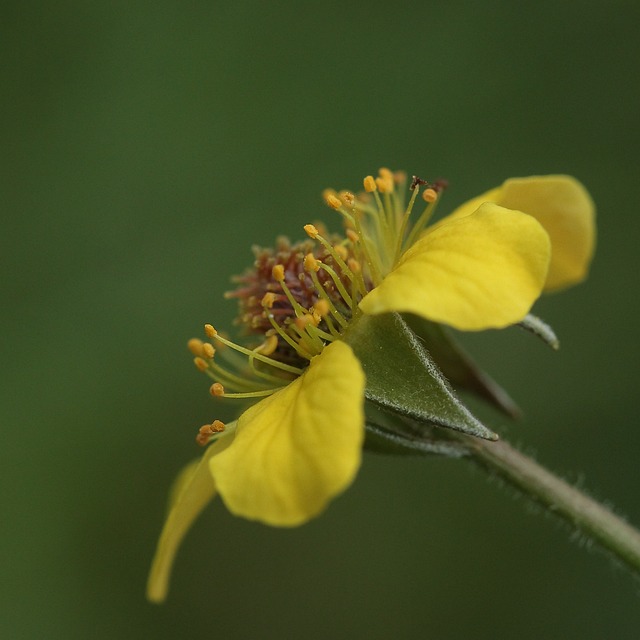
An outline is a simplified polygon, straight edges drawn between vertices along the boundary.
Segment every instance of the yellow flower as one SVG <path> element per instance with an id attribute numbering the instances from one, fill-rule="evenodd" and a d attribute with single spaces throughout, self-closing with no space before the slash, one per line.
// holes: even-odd
<path id="1" fill-rule="evenodd" d="M 255 269 L 239 279 L 240 289 L 230 296 L 240 298 L 243 322 L 264 341 L 252 350 L 229 341 L 208 324 L 205 331 L 212 342 L 189 341 L 197 367 L 212 377 L 211 394 L 220 397 L 262 398 L 228 426 L 216 421 L 201 428 L 197 440 L 208 447 L 201 461 L 189 466 L 178 478 L 149 578 L 148 597 L 154 601 L 164 600 L 174 554 L 191 523 L 217 492 L 231 513 L 277 526 L 296 526 L 319 514 L 331 499 L 350 485 L 359 467 L 365 430 L 364 399 L 367 381 L 350 342 L 364 316 L 406 311 L 465 331 L 504 327 L 522 321 L 543 290 L 571 285 L 585 276 L 594 245 L 594 207 L 584 187 L 572 177 L 555 176 L 514 179 L 467 203 L 433 226 L 427 226 L 440 198 L 443 183 L 429 184 L 415 176 L 407 193 L 405 175 L 382 169 L 377 179 L 369 175 L 364 181 L 365 193 L 325 191 L 325 202 L 343 216 L 346 238 L 331 237 L 312 224 L 304 227 L 313 242 L 291 247 L 282 240 L 276 252 L 258 252 Z M 412 225 L 409 220 L 423 185 L 424 209 Z"/>

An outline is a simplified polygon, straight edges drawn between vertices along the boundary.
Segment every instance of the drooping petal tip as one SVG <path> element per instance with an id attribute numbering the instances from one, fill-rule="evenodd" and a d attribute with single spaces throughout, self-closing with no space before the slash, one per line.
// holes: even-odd
<path id="1" fill-rule="evenodd" d="M 187 465 L 177 477 L 172 488 L 169 503 L 168 515 L 164 524 L 156 549 L 147 583 L 147 599 L 157 604 L 163 602 L 167 596 L 172 567 L 176 554 L 185 535 L 204 508 L 215 496 L 215 487 L 209 468 L 209 459 L 215 454 L 223 450 L 233 440 L 230 436 L 208 447 L 202 458 Z"/>
<path id="2" fill-rule="evenodd" d="M 545 290 L 553 291 L 565 288 L 583 281 L 587 276 L 590 264 L 595 248 L 596 235 L 595 218 L 595 205 L 590 195 L 582 183 L 569 175 L 549 175 L 509 179 L 502 185 L 497 203 L 504 207 L 517 209 L 533 216 L 540 222 L 550 236 L 552 248 L 551 260 Z"/>
<path id="3" fill-rule="evenodd" d="M 545 291 L 555 291 L 577 284 L 586 278 L 594 252 L 596 240 L 595 205 L 589 193 L 582 183 L 572 176 L 564 175 L 547 175 L 508 179 L 500 186 L 470 200 L 459 207 L 445 220 L 449 221 L 472 214 L 482 203 L 493 202 L 503 207 L 524 212 L 536 218 L 549 234 L 552 250 Z"/>
<path id="4" fill-rule="evenodd" d="M 210 467 L 219 493 L 231 513 L 276 526 L 297 526 L 319 514 L 333 497 L 344 490 L 352 481 L 359 467 L 364 433 L 364 418 L 363 401 L 365 379 L 360 365 L 350 347 L 340 340 L 324 348 L 322 353 L 314 358 L 303 375 L 281 390 L 250 408 L 241 416 L 233 446 L 210 460 Z"/>

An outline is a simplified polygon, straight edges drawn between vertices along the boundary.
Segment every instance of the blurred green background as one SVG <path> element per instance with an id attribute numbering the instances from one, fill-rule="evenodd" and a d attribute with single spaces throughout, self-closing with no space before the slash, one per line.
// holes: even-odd
<path id="1" fill-rule="evenodd" d="M 0 26 L 2 129 L 2 304 L 2 563 L 0 633 L 4 638 L 468 638 L 636 638 L 640 624 L 639 583 L 606 558 L 462 461 L 366 456 L 357 481 L 322 517 L 299 529 L 277 530 L 230 517 L 219 501 L 197 523 L 179 554 L 169 601 L 160 608 L 143 600 L 146 575 L 164 513 L 167 490 L 177 470 L 200 452 L 193 442 L 196 427 L 228 410 L 213 405 L 184 345 L 207 322 L 230 326 L 235 306 L 222 298 L 230 276 L 250 264 L 252 243 L 270 244 L 278 233 L 300 237 L 302 224 L 321 217 L 339 226 L 318 195 L 325 186 L 359 188 L 361 177 L 383 165 L 450 181 L 442 211 L 512 176 L 559 172 L 573 173 L 589 187 L 599 207 L 599 247 L 588 283 L 538 302 L 535 311 L 554 326 L 564 345 L 557 354 L 516 329 L 464 337 L 476 355 L 522 405 L 527 418 L 514 426 L 480 407 L 482 418 L 551 468 L 586 487 L 640 525 L 637 400 L 638 206 L 635 197 L 640 143 L 638 78 L 640 5 L 636 2 L 446 2 L 348 3 L 174 2 L 9 2 L 2 2 Z"/>

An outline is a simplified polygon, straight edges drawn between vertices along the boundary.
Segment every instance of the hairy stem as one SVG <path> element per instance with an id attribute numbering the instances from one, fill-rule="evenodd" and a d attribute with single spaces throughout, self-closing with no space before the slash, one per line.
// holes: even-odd
<path id="1" fill-rule="evenodd" d="M 640 573 L 640 532 L 604 506 L 570 485 L 515 449 L 504 441 L 493 442 L 477 439 L 465 438 L 472 459 L 478 464 L 488 470 L 497 474 L 553 513 L 565 519 L 582 532 L 595 540 L 636 573 Z"/>

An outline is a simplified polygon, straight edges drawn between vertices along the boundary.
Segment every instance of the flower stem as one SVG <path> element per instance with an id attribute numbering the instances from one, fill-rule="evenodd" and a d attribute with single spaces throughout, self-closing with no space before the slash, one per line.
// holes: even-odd
<path id="1" fill-rule="evenodd" d="M 640 532 L 604 506 L 570 485 L 515 449 L 503 440 L 494 442 L 465 437 L 472 459 L 478 464 L 488 470 L 496 473 L 530 498 L 542 505 L 551 512 L 565 519 L 579 530 L 595 540 L 633 571 L 640 573 Z"/>

